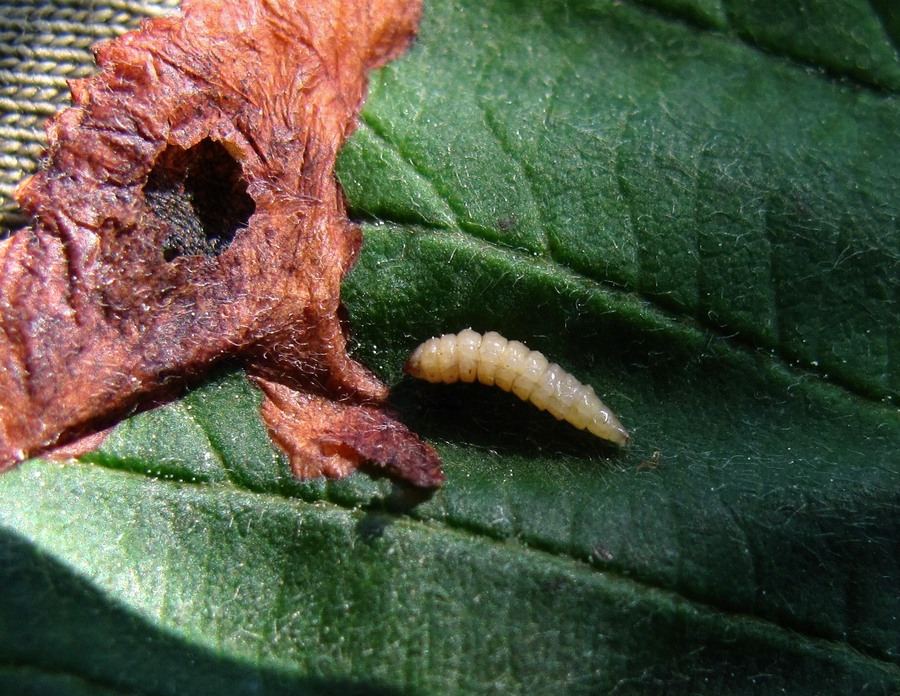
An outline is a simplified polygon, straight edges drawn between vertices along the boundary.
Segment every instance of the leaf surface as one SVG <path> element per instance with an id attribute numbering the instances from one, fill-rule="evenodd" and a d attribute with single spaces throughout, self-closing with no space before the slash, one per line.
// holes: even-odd
<path id="1" fill-rule="evenodd" d="M 428 4 L 420 39 L 410 53 L 375 77 L 360 128 L 343 153 L 339 172 L 355 216 L 368 221 L 362 256 L 343 287 L 359 358 L 392 385 L 392 405 L 444 458 L 447 483 L 428 500 L 361 473 L 339 482 L 297 481 L 258 420 L 259 395 L 239 371 L 228 369 L 169 407 L 136 415 L 78 464 L 32 462 L 0 478 L 1 571 L 7 599 L 0 615 L 1 684 L 48 683 L 59 693 L 473 693 L 890 693 L 900 686 L 900 539 L 897 396 L 900 114 L 894 92 L 896 51 L 871 51 L 871 66 L 844 72 L 842 52 L 857 33 L 823 1 L 810 33 L 842 38 L 820 42 L 761 37 L 754 27 L 778 28 L 763 3 L 519 3 L 481 2 Z M 476 386 L 412 383 L 399 372 L 408 351 L 426 337 L 468 326 L 525 341 L 594 386 L 634 435 L 625 451 L 586 436 L 504 393 Z M 859 4 L 859 31 L 896 26 L 889 7 Z"/>

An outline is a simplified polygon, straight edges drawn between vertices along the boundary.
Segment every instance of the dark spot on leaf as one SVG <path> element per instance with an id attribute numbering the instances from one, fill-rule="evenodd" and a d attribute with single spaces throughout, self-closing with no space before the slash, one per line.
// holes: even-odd
<path id="1" fill-rule="evenodd" d="M 396 519 L 390 515 L 382 513 L 369 513 L 360 518 L 355 527 L 356 534 L 362 541 L 369 542 L 382 538 L 388 526 Z"/>
<path id="2" fill-rule="evenodd" d="M 509 232 L 515 229 L 519 224 L 519 219 L 517 215 L 513 214 L 498 219 L 495 224 L 496 228 L 498 232 Z"/>
<path id="3" fill-rule="evenodd" d="M 255 203 L 247 192 L 247 185 L 240 165 L 222 143 L 206 138 L 187 150 L 171 144 L 161 153 L 149 175 L 144 190 L 145 199 L 154 215 L 169 226 L 170 230 L 163 241 L 163 255 L 166 261 L 171 261 L 180 256 L 193 255 L 217 256 L 227 249 L 240 229 L 245 228 L 255 210 Z"/>

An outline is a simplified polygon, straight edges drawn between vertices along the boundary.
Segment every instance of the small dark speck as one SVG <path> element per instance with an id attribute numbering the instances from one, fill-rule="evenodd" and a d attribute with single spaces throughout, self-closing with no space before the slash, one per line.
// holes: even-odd
<path id="1" fill-rule="evenodd" d="M 517 227 L 519 223 L 519 219 L 517 215 L 509 215 L 496 220 L 495 225 L 498 232 L 507 232 L 511 231 Z"/>
<path id="2" fill-rule="evenodd" d="M 637 466 L 637 470 L 654 470 L 659 468 L 662 463 L 662 455 L 661 451 L 657 450 L 652 453 L 650 458 L 642 460 Z"/>

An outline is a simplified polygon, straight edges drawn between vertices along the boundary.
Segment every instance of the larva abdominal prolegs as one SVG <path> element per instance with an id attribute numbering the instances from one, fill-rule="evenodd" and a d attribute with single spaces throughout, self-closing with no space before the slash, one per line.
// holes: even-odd
<path id="1" fill-rule="evenodd" d="M 591 386 L 583 384 L 555 363 L 550 363 L 540 352 L 531 350 L 518 341 L 509 341 L 495 331 L 482 335 L 469 328 L 457 334 L 448 334 L 429 339 L 415 349 L 407 361 L 404 370 L 411 375 L 434 383 L 471 382 L 478 381 L 489 386 L 495 384 L 503 390 L 508 391 L 580 429 L 586 429 L 594 435 L 621 445 L 626 445 L 630 437 L 617 418 L 597 396 Z"/>

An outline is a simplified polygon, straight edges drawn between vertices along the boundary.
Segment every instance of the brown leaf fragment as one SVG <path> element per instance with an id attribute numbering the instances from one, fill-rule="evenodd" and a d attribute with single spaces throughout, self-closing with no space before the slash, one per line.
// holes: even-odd
<path id="1" fill-rule="evenodd" d="M 301 478 L 324 476 L 331 478 L 343 477 L 368 461 L 389 474 L 401 478 L 416 486 L 430 488 L 438 486 L 444 481 L 438 456 L 431 446 L 423 442 L 403 425 L 390 417 L 381 409 L 366 405 L 358 405 L 296 390 L 261 378 L 255 378 L 265 395 L 262 410 L 274 441 L 288 453 L 294 473 Z"/>
<path id="2" fill-rule="evenodd" d="M 263 406 L 270 429 L 300 474 L 346 475 L 362 460 L 373 459 L 399 477 L 427 487 L 441 482 L 438 455 L 380 409 L 388 390 L 373 374 L 347 356 L 347 337 L 340 320 L 340 281 L 354 263 L 362 239 L 358 228 L 347 220 L 344 199 L 333 172 L 337 151 L 352 131 L 365 94 L 367 72 L 399 55 L 414 37 L 420 13 L 420 0 L 252 0 L 246 1 L 184 0 L 182 17 L 148 20 L 141 30 L 94 47 L 100 73 L 71 83 L 74 106 L 50 121 L 45 167 L 18 187 L 17 199 L 33 224 L 0 244 L 0 470 L 106 426 L 144 401 L 204 372 L 212 363 L 237 356 L 286 407 Z"/>

